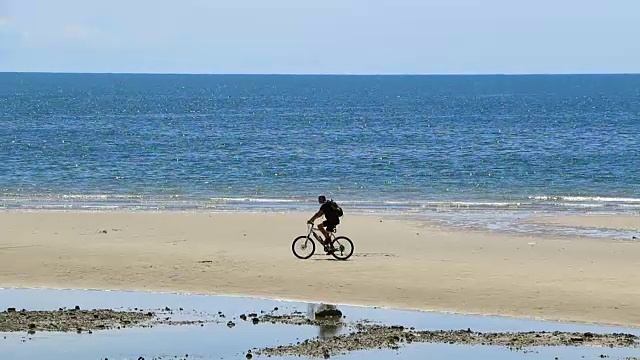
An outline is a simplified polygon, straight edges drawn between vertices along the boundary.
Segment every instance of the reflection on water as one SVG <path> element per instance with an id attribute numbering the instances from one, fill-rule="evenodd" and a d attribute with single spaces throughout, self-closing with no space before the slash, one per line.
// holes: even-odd
<path id="1" fill-rule="evenodd" d="M 335 336 L 339 334 L 344 325 L 342 321 L 341 317 L 335 317 L 335 322 L 327 324 L 318 325 L 319 331 L 318 336 L 323 339 L 328 338 Z M 333 310 L 338 310 L 336 305 L 326 304 L 319 303 L 321 304 L 309 303 L 307 309 L 307 317 L 311 319 L 316 319 L 316 314 Z"/>
<path id="2" fill-rule="evenodd" d="M 220 324 L 212 323 L 178 326 L 155 326 L 151 328 L 132 328 L 96 331 L 92 334 L 71 332 L 67 333 L 39 331 L 32 335 L 25 333 L 0 333 L 0 360 L 84 360 L 88 359 L 135 360 L 139 358 L 169 360 L 185 359 L 192 360 L 244 359 L 248 350 L 292 344 L 316 337 L 324 338 L 346 333 L 353 322 L 364 320 L 374 323 L 412 327 L 422 330 L 472 329 L 478 331 L 590 331 L 596 333 L 629 333 L 640 335 L 639 329 L 570 324 L 479 316 L 471 316 L 356 307 L 344 305 L 314 304 L 237 297 L 105 291 L 55 290 L 22 290 L 0 289 L 0 311 L 12 307 L 39 310 L 78 306 L 83 309 L 97 309 L 101 308 L 154 310 L 170 308 L 174 321 L 214 317 L 221 312 L 226 316 Z M 516 352 L 504 347 L 415 343 L 406 345 L 397 350 L 378 350 L 349 352 L 334 359 L 348 360 L 416 359 L 531 360 L 545 360 L 557 358 L 564 360 L 599 359 L 602 353 L 612 360 L 638 355 L 638 349 L 630 348 L 553 347 L 532 349 L 534 352 Z M 252 313 L 267 314 L 277 307 L 279 314 L 301 314 L 317 320 L 319 311 L 340 310 L 347 318 L 337 319 L 337 325 L 309 326 L 295 326 L 277 323 L 242 321 L 239 315 Z M 290 360 L 295 358 L 272 356 L 268 360 Z M 227 321 L 234 321 L 235 327 L 226 326 Z M 254 356 L 254 360 L 267 358 Z"/>

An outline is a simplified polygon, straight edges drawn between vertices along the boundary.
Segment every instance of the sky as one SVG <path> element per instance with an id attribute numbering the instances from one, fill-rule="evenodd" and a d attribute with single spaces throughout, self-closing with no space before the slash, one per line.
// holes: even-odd
<path id="1" fill-rule="evenodd" d="M 0 71 L 170 73 L 367 74 L 469 74 L 640 73 L 640 0 L 265 0 L 0 0 Z"/>

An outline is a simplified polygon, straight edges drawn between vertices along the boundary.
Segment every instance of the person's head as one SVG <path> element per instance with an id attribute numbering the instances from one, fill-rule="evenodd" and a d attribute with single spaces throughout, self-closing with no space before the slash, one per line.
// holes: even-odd
<path id="1" fill-rule="evenodd" d="M 321 205 L 322 204 L 326 202 L 326 197 L 324 195 L 320 195 L 319 197 L 318 195 L 318 201 Z"/>

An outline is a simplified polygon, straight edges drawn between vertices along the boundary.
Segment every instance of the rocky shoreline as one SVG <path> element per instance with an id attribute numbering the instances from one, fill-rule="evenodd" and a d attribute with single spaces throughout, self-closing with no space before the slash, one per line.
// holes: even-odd
<path id="1" fill-rule="evenodd" d="M 145 312 L 141 311 L 116 311 L 109 309 L 104 309 L 82 310 L 78 307 L 70 309 L 60 309 L 52 311 L 39 311 L 17 310 L 14 308 L 10 308 L 0 313 L 0 332 L 20 332 L 24 331 L 32 334 L 38 331 L 58 331 L 65 332 L 74 331 L 78 332 L 124 328 L 132 326 L 138 326 L 155 318 L 157 313 L 149 311 Z"/>
<path id="2" fill-rule="evenodd" d="M 237 315 L 228 318 L 222 313 L 212 314 L 196 313 L 188 320 L 172 318 L 173 313 L 189 314 L 182 309 L 174 310 L 167 308 L 151 311 L 139 309 L 130 310 L 97 309 L 83 310 L 76 306 L 70 309 L 63 308 L 50 311 L 17 310 L 10 308 L 0 313 L 0 332 L 27 332 L 32 335 L 39 331 L 50 331 L 88 333 L 98 330 L 110 330 L 131 327 L 152 327 L 156 325 L 167 325 L 172 326 L 183 325 L 202 326 L 206 323 L 226 324 L 230 329 L 235 327 L 237 322 L 246 322 L 254 325 L 265 324 L 282 324 L 296 326 L 314 326 L 320 328 L 320 336 L 291 344 L 261 348 L 253 348 L 244 355 L 248 358 L 259 356 L 298 356 L 316 358 L 327 358 L 352 352 L 380 349 L 388 349 L 397 350 L 406 344 L 419 343 L 438 343 L 464 345 L 478 345 L 506 347 L 515 351 L 527 351 L 532 347 L 553 346 L 584 346 L 608 348 L 617 348 L 621 347 L 634 348 L 640 347 L 640 339 L 637 335 L 620 333 L 600 334 L 585 332 L 534 331 L 526 332 L 481 332 L 470 329 L 448 330 L 418 330 L 398 325 L 381 325 L 365 320 L 346 322 L 340 311 L 334 308 L 330 308 L 310 314 L 295 312 L 280 315 L 277 308 L 270 310 Z"/>
<path id="3" fill-rule="evenodd" d="M 475 332 L 470 329 L 452 330 L 419 330 L 397 326 L 370 324 L 365 321 L 349 324 L 343 324 L 339 319 L 306 319 L 299 314 L 278 316 L 264 316 L 262 321 L 296 325 L 313 325 L 320 326 L 337 325 L 348 326 L 350 333 L 324 337 L 320 337 L 282 346 L 253 349 L 253 355 L 276 356 L 298 356 L 327 358 L 355 351 L 379 349 L 388 349 L 397 350 L 405 344 L 418 343 L 440 343 L 462 345 L 502 346 L 517 351 L 539 346 L 586 346 L 607 348 L 622 347 L 640 347 L 640 339 L 637 335 L 620 333 L 604 334 L 598 334 L 587 332 L 547 332 L 543 331 L 519 332 Z"/>

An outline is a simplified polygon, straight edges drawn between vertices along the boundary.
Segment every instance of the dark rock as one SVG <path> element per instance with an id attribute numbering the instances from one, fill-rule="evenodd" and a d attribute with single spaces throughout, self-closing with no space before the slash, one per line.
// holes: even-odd
<path id="1" fill-rule="evenodd" d="M 246 359 L 252 359 L 253 355 L 251 353 L 247 353 L 246 355 Z"/>
<path id="2" fill-rule="evenodd" d="M 98 233 L 106 234 L 107 232 L 107 230 L 102 230 Z"/>
<path id="3" fill-rule="evenodd" d="M 30 324 L 28 325 L 29 329 L 35 329 L 36 327 L 36 325 L 34 324 Z"/>
<path id="4" fill-rule="evenodd" d="M 235 325 L 236 324 L 231 321 L 230 320 L 227 324 L 228 327 L 231 328 L 235 326 Z"/>
<path id="5" fill-rule="evenodd" d="M 244 321 L 248 320 L 247 319 L 246 315 L 245 314 L 242 314 L 238 317 Z"/>
<path id="6" fill-rule="evenodd" d="M 255 313 L 252 313 L 248 314 L 248 316 L 254 318 L 252 317 L 257 317 L 257 314 Z"/>
<path id="7" fill-rule="evenodd" d="M 252 320 L 253 324 L 257 324 L 259 323 L 259 319 L 256 317 L 254 318 L 252 318 Z"/>
<path id="8" fill-rule="evenodd" d="M 31 335 L 35 334 L 36 332 L 35 330 L 31 329 L 29 331 L 28 329 L 28 334 Z"/>
<path id="9" fill-rule="evenodd" d="M 315 317 L 318 318 L 337 317 L 342 317 L 342 313 L 340 310 L 336 309 L 324 309 L 326 310 L 322 310 L 315 313 Z"/>
<path id="10" fill-rule="evenodd" d="M 9 307 L 11 308 L 7 308 L 7 312 L 10 313 L 14 313 L 16 312 L 16 308 L 14 307 Z"/>
<path id="11" fill-rule="evenodd" d="M 277 311 L 280 309 L 277 307 L 275 307 L 273 311 Z"/>
<path id="12" fill-rule="evenodd" d="M 77 304 L 75 307 L 75 310 L 80 310 L 80 308 Z"/>

